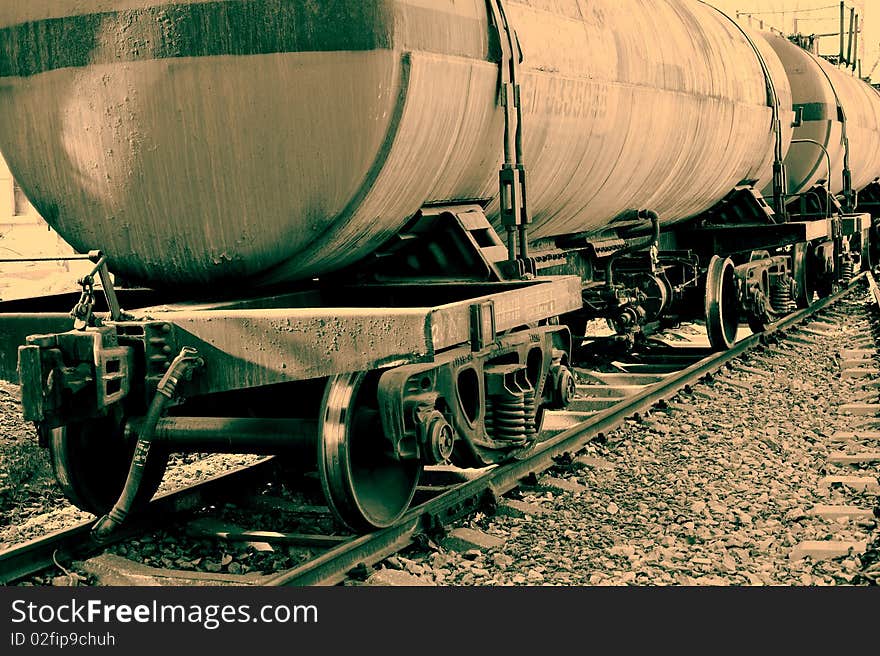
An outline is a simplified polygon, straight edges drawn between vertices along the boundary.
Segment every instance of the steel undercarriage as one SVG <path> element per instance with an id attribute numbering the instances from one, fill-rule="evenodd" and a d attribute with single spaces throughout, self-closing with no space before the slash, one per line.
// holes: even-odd
<path id="1" fill-rule="evenodd" d="M 567 367 L 571 349 L 570 332 L 556 318 L 580 307 L 580 280 L 570 275 L 513 282 L 458 283 L 454 281 L 336 285 L 318 284 L 293 293 L 239 301 L 158 304 L 136 308 L 130 305 L 150 293 L 134 290 L 114 293 L 119 307 L 100 313 L 94 298 L 79 326 L 69 331 L 71 318 L 62 305 L 33 312 L 36 302 L 13 301 L 5 305 L 0 323 L 7 334 L 31 332 L 18 351 L 17 376 L 11 367 L 16 341 L 10 340 L 2 359 L 4 377 L 21 382 L 24 418 L 37 424 L 42 443 L 51 450 L 56 473 L 69 498 L 96 514 L 106 513 L 121 491 L 132 458 L 141 468 L 133 498 L 110 512 L 106 531 L 117 525 L 137 502 L 150 497 L 159 483 L 168 452 L 182 450 L 296 454 L 306 468 L 318 466 L 328 501 L 342 521 L 359 530 L 387 525 L 407 509 L 423 465 L 449 462 L 465 467 L 487 466 L 527 451 L 536 444 L 544 408 L 563 406 L 575 383 Z"/>

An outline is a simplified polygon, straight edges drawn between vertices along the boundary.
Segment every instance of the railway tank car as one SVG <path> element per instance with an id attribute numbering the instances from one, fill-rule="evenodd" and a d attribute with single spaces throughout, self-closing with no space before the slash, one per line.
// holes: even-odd
<path id="1" fill-rule="evenodd" d="M 151 285 L 249 284 L 312 277 L 340 268 L 375 251 L 425 204 L 497 197 L 505 117 L 498 100 L 502 42 L 486 2 L 363 1 L 310 3 L 288 0 L 157 3 L 48 2 L 3 9 L 4 101 L 16 111 L 4 113 L 0 139 L 25 190 L 59 233 L 82 251 L 100 247 L 120 275 Z M 692 3 L 643 2 L 590 4 L 569 2 L 506 2 L 508 19 L 516 28 L 523 120 L 523 160 L 528 163 L 533 238 L 597 231 L 634 210 L 649 206 L 666 224 L 709 209 L 743 179 L 767 177 L 775 144 L 761 65 L 738 27 L 710 8 Z M 659 25 L 665 36 L 653 49 L 641 46 L 654 40 Z M 489 210 L 490 220 L 498 216 L 497 202 Z M 30 148 L 37 138 L 46 149 Z"/>
<path id="2" fill-rule="evenodd" d="M 822 179 L 827 179 L 829 191 L 834 195 L 851 194 L 866 187 L 875 179 L 880 166 L 880 107 L 877 90 L 847 72 L 804 50 L 777 34 L 763 33 L 763 37 L 781 59 L 791 87 L 793 107 L 800 113 L 800 125 L 794 130 L 791 154 L 785 161 L 788 179 L 788 194 L 793 197 L 816 185 Z"/>
<path id="3" fill-rule="evenodd" d="M 742 317 L 757 331 L 871 261 L 872 222 L 880 207 L 880 97 L 874 89 L 774 35 L 750 31 L 707 4 L 690 0 L 391 0 L 307 2 L 303 0 L 38 0 L 0 8 L 0 146 L 25 192 L 51 225 L 96 265 L 77 296 L 0 302 L 3 375 L 21 383 L 24 413 L 48 448 L 59 483 L 73 503 L 100 516 L 95 535 L 104 536 L 157 489 L 170 450 L 285 453 L 305 467 L 316 467 L 328 504 L 340 520 L 358 531 L 388 526 L 407 510 L 425 465 L 486 466 L 531 450 L 539 441 L 544 410 L 566 406 L 574 390 L 571 337 L 589 318 L 606 318 L 626 344 L 684 318 L 704 320 L 713 347 L 730 348 Z"/>

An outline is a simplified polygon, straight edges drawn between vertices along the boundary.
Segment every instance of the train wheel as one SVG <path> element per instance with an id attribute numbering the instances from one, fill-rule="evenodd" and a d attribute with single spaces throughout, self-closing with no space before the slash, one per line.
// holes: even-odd
<path id="1" fill-rule="evenodd" d="M 748 324 L 753 334 L 758 334 L 766 331 L 772 322 L 772 318 L 764 310 L 760 316 L 748 310 L 746 318 Z M 762 299 L 761 306 L 765 305 L 771 299 L 771 287 L 768 270 L 764 270 L 760 272 L 760 278 L 758 282 L 758 291 Z M 769 257 L 766 253 L 760 254 L 752 252 L 752 261 L 766 259 Z"/>
<path id="2" fill-rule="evenodd" d="M 318 468 L 323 490 L 329 506 L 339 520 L 355 531 L 373 530 L 389 526 L 407 510 L 415 492 L 423 467 L 418 460 L 397 460 L 388 454 L 378 409 L 377 386 L 379 376 L 377 372 L 358 372 L 331 377 L 326 386 L 319 426 Z"/>
<path id="3" fill-rule="evenodd" d="M 815 276 L 811 270 L 811 258 L 814 257 L 812 249 L 808 243 L 799 243 L 794 246 L 792 255 L 793 271 L 793 276 L 797 284 L 797 294 L 795 300 L 798 307 L 803 309 L 812 306 L 815 290 Z"/>
<path id="4" fill-rule="evenodd" d="M 78 508 L 99 516 L 106 514 L 114 505 L 123 489 L 129 470 L 135 444 L 135 440 L 125 440 L 122 431 L 123 422 L 115 418 L 96 419 L 52 429 L 49 440 L 49 453 L 56 479 L 66 497 Z M 168 452 L 153 445 L 134 507 L 146 505 L 160 486 L 167 464 Z"/>
<path id="5" fill-rule="evenodd" d="M 880 263 L 880 227 L 873 224 L 867 235 L 866 242 L 863 246 L 862 253 L 862 270 L 873 271 Z"/>
<path id="6" fill-rule="evenodd" d="M 718 351 L 730 349 L 735 342 L 739 319 L 739 306 L 734 266 L 730 258 L 722 258 L 716 255 L 711 258 L 707 273 L 705 297 L 705 314 L 707 331 L 710 343 L 713 349 Z"/>
<path id="7" fill-rule="evenodd" d="M 834 291 L 834 285 L 833 281 L 829 280 L 821 280 L 816 283 L 816 291 L 820 299 L 831 295 Z"/>
<path id="8" fill-rule="evenodd" d="M 747 322 L 753 334 L 761 333 L 766 331 L 770 324 L 770 323 L 765 321 L 760 318 L 750 315 L 747 316 Z"/>

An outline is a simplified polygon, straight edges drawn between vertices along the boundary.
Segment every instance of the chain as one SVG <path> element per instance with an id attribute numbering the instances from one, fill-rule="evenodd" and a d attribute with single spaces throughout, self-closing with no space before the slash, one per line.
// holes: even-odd
<path id="1" fill-rule="evenodd" d="M 94 276 L 88 275 L 78 281 L 82 288 L 80 299 L 71 311 L 70 316 L 74 318 L 74 329 L 81 331 L 90 325 L 92 318 L 92 313 L 95 301 L 94 288 Z"/>

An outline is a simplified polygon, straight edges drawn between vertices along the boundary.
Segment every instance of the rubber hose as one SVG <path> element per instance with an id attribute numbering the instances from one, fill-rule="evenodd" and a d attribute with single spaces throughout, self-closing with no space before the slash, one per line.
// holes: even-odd
<path id="1" fill-rule="evenodd" d="M 204 364 L 194 348 L 185 347 L 175 359 L 160 382 L 141 428 L 123 491 L 111 510 L 96 523 L 91 530 L 91 537 L 98 542 L 103 542 L 126 519 L 133 506 L 141 485 L 151 449 L 156 426 L 163 415 L 168 404 L 175 394 L 178 383 L 184 377 L 189 375 L 193 369 Z"/>

